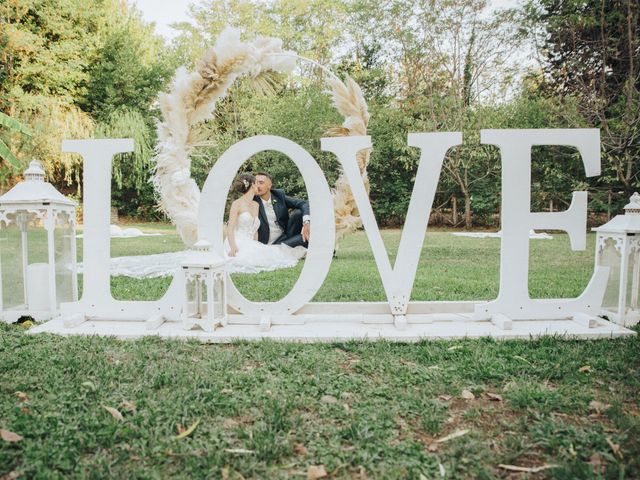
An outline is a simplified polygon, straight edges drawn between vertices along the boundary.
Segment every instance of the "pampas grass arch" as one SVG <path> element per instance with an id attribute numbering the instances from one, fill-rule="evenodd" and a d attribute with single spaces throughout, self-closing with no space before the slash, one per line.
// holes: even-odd
<path id="1" fill-rule="evenodd" d="M 190 155 L 200 142 L 197 125 L 203 121 L 211 118 L 217 101 L 222 98 L 237 78 L 247 76 L 258 82 L 266 80 L 271 72 L 291 72 L 298 60 L 310 62 L 327 73 L 326 81 L 335 107 L 344 118 L 342 126 L 329 129 L 326 134 L 332 136 L 365 135 L 369 119 L 368 108 L 361 89 L 357 83 L 349 77 L 343 82 L 327 68 L 310 59 L 282 50 L 282 43 L 280 39 L 260 37 L 250 43 L 241 41 L 239 29 L 227 28 L 219 36 L 214 47 L 207 52 L 198 62 L 195 71 L 189 73 L 184 67 L 177 70 L 169 92 L 158 96 L 163 119 L 157 126 L 158 139 L 154 159 L 155 165 L 152 180 L 158 196 L 158 206 L 173 222 L 185 244 L 191 247 L 197 240 L 197 216 L 200 190 L 191 176 Z M 336 225 L 336 246 L 340 239 L 360 226 L 361 221 L 347 180 L 342 172 L 332 192 L 333 196 Z M 369 185 L 366 171 L 371 150 L 364 150 L 358 153 L 357 160 L 368 193 Z"/>

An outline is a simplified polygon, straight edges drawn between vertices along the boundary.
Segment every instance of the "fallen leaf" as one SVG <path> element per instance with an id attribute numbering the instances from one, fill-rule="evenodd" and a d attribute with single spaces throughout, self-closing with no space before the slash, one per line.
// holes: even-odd
<path id="1" fill-rule="evenodd" d="M 614 455 L 615 455 L 621 459 L 623 458 L 622 451 L 621 453 L 620 445 L 615 443 L 608 437 L 606 437 L 606 441 L 607 443 L 610 447 Z"/>
<path id="2" fill-rule="evenodd" d="M 81 385 L 91 390 L 92 391 L 96 391 L 97 387 L 96 386 L 93 382 L 89 381 L 86 381 L 81 384 Z"/>
<path id="3" fill-rule="evenodd" d="M 458 345 L 456 346 L 452 346 L 448 348 L 448 351 L 452 351 L 463 348 L 462 346 Z"/>
<path id="4" fill-rule="evenodd" d="M 308 450 L 303 444 L 299 443 L 294 443 L 293 446 L 293 452 L 299 455 L 306 455 L 308 454 Z"/>
<path id="5" fill-rule="evenodd" d="M 585 365 L 581 367 L 580 367 L 578 371 L 582 373 L 587 373 L 591 372 L 591 366 L 589 365 Z"/>
<path id="6" fill-rule="evenodd" d="M 13 432 L 4 429 L 0 429 L 0 436 L 3 440 L 7 442 L 14 443 L 19 441 L 23 439 L 23 437 Z"/>
<path id="7" fill-rule="evenodd" d="M 444 478 L 446 476 L 446 472 L 444 466 L 440 463 L 438 464 L 439 470 L 440 476 Z"/>
<path id="8" fill-rule="evenodd" d="M 125 400 L 120 403 L 120 405 L 121 407 L 131 412 L 135 412 L 137 409 L 136 405 L 133 403 Z"/>
<path id="9" fill-rule="evenodd" d="M 530 365 L 531 366 L 533 366 L 534 365 L 525 358 L 521 356 L 517 355 L 513 356 L 514 359 L 520 360 Z"/>
<path id="10" fill-rule="evenodd" d="M 592 400 L 589 404 L 589 409 L 597 412 L 598 413 L 605 411 L 611 407 L 611 405 L 607 404 L 594 400 Z"/>
<path id="11" fill-rule="evenodd" d="M 436 443 L 444 443 L 449 441 L 453 439 L 461 437 L 465 435 L 470 431 L 468 430 L 458 430 L 440 439 L 436 440 Z"/>
<path id="12" fill-rule="evenodd" d="M 17 479 L 22 476 L 22 473 L 16 470 L 13 471 L 1 477 L 0 478 L 2 480 L 13 480 Z"/>
<path id="13" fill-rule="evenodd" d="M 237 427 L 239 424 L 239 422 L 233 419 L 229 418 L 228 418 L 223 421 L 223 428 L 228 429 Z"/>
<path id="14" fill-rule="evenodd" d="M 428 367 L 427 368 L 427 369 L 432 370 L 438 370 L 441 368 L 437 365 L 433 365 Z"/>
<path id="15" fill-rule="evenodd" d="M 448 401 L 452 399 L 452 396 L 448 395 L 441 395 L 437 398 L 441 399 L 439 400 Z"/>
<path id="16" fill-rule="evenodd" d="M 604 474 L 605 470 L 605 464 L 606 464 L 603 458 L 600 454 L 596 453 L 592 454 L 588 463 L 592 465 L 594 468 L 594 472 L 601 475 Z"/>
<path id="17" fill-rule="evenodd" d="M 115 408 L 102 405 L 103 408 L 108 412 L 116 419 L 120 421 L 123 421 L 124 419 L 121 413 L 116 409 Z"/>
<path id="18" fill-rule="evenodd" d="M 439 446 L 437 443 L 431 443 L 427 448 L 428 451 L 431 452 L 435 452 L 438 450 Z"/>
<path id="19" fill-rule="evenodd" d="M 471 391 L 464 389 L 461 394 L 461 398 L 465 399 L 466 400 L 470 400 L 475 399 L 475 396 Z"/>
<path id="20" fill-rule="evenodd" d="M 323 395 L 320 400 L 321 400 L 321 402 L 329 404 L 334 404 L 338 402 L 337 398 L 331 395 Z"/>
<path id="21" fill-rule="evenodd" d="M 557 465 L 547 464 L 537 467 L 526 467 L 514 465 L 503 464 L 499 464 L 498 467 L 509 471 L 529 473 L 535 473 L 549 469 L 558 467 Z"/>
<path id="22" fill-rule="evenodd" d="M 228 453 L 241 454 L 253 454 L 254 452 L 255 451 L 251 450 L 236 448 L 238 449 L 224 449 L 224 451 Z"/>
<path id="23" fill-rule="evenodd" d="M 486 393 L 486 394 L 489 400 L 492 401 L 502 401 L 503 399 L 501 396 L 501 395 L 489 392 Z"/>
<path id="24" fill-rule="evenodd" d="M 228 480 L 229 478 L 229 470 L 228 466 L 224 466 L 222 470 L 222 477 L 221 475 L 222 480 Z"/>
<path id="25" fill-rule="evenodd" d="M 22 401 L 28 401 L 29 399 L 27 394 L 21 391 L 17 391 L 16 393 L 15 391 L 16 396 Z"/>
<path id="26" fill-rule="evenodd" d="M 314 480 L 327 477 L 328 475 L 324 466 L 323 465 L 315 466 L 311 465 L 308 469 L 307 474 L 307 479 L 310 480 Z"/>
<path id="27" fill-rule="evenodd" d="M 221 393 L 225 394 L 229 394 L 233 393 L 233 390 L 228 388 L 225 388 L 221 390 Z"/>
<path id="28" fill-rule="evenodd" d="M 201 420 L 198 419 L 187 429 L 180 433 L 176 436 L 173 438 L 176 440 L 182 439 L 188 436 L 195 430 Z"/>

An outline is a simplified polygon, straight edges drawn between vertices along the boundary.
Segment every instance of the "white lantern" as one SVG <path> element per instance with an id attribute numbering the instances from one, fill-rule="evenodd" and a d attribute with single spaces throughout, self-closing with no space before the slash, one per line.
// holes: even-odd
<path id="1" fill-rule="evenodd" d="M 206 331 L 213 331 L 217 325 L 226 325 L 227 316 L 225 260 L 213 252 L 209 242 L 201 240 L 194 245 L 194 249 L 186 260 L 181 263 L 184 285 L 184 302 L 181 317 L 184 329 L 190 329 L 197 325 Z"/>
<path id="2" fill-rule="evenodd" d="M 640 322 L 640 311 L 638 303 L 640 268 L 640 197 L 639 193 L 634 193 L 629 204 L 624 207 L 625 214 L 617 216 L 603 226 L 593 229 L 597 232 L 596 249 L 596 265 L 609 267 L 610 272 L 603 302 L 603 312 L 610 320 L 625 326 L 630 326 Z"/>
<path id="3" fill-rule="evenodd" d="M 77 301 L 76 240 L 76 202 L 65 197 L 50 184 L 44 181 L 45 173 L 38 161 L 33 160 L 24 174 L 25 180 L 0 197 L 0 309 L 4 322 L 15 322 L 19 317 L 28 315 L 37 320 L 46 320 L 58 315 L 60 303 Z"/>

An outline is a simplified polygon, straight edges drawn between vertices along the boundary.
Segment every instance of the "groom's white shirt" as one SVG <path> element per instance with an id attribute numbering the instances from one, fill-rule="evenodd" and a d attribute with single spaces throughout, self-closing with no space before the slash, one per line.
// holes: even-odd
<path id="1" fill-rule="evenodd" d="M 269 235 L 268 244 L 271 244 L 282 235 L 283 231 L 279 225 L 276 220 L 276 215 L 273 206 L 272 202 L 272 198 L 270 195 L 269 200 L 265 200 L 261 198 L 265 211 L 269 226 Z"/>

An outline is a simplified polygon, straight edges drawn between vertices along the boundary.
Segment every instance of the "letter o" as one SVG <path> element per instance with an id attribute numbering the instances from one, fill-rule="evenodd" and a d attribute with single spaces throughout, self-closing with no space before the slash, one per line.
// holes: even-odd
<path id="1" fill-rule="evenodd" d="M 198 236 L 211 242 L 215 251 L 219 254 L 224 254 L 223 236 L 224 214 L 228 191 L 242 164 L 257 153 L 270 150 L 279 152 L 288 156 L 301 172 L 309 195 L 310 211 L 312 215 L 312 231 L 305 263 L 300 276 L 294 286 L 285 297 L 275 302 L 254 302 L 247 300 L 237 289 L 228 276 L 228 305 L 240 313 L 261 316 L 284 315 L 293 314 L 312 299 L 322 285 L 327 275 L 331 264 L 335 242 L 335 223 L 332 197 L 325 176 L 314 158 L 302 147 L 296 143 L 283 137 L 267 135 L 261 135 L 242 140 L 233 145 L 222 154 L 211 170 L 204 184 L 199 204 L 198 221 Z"/>

